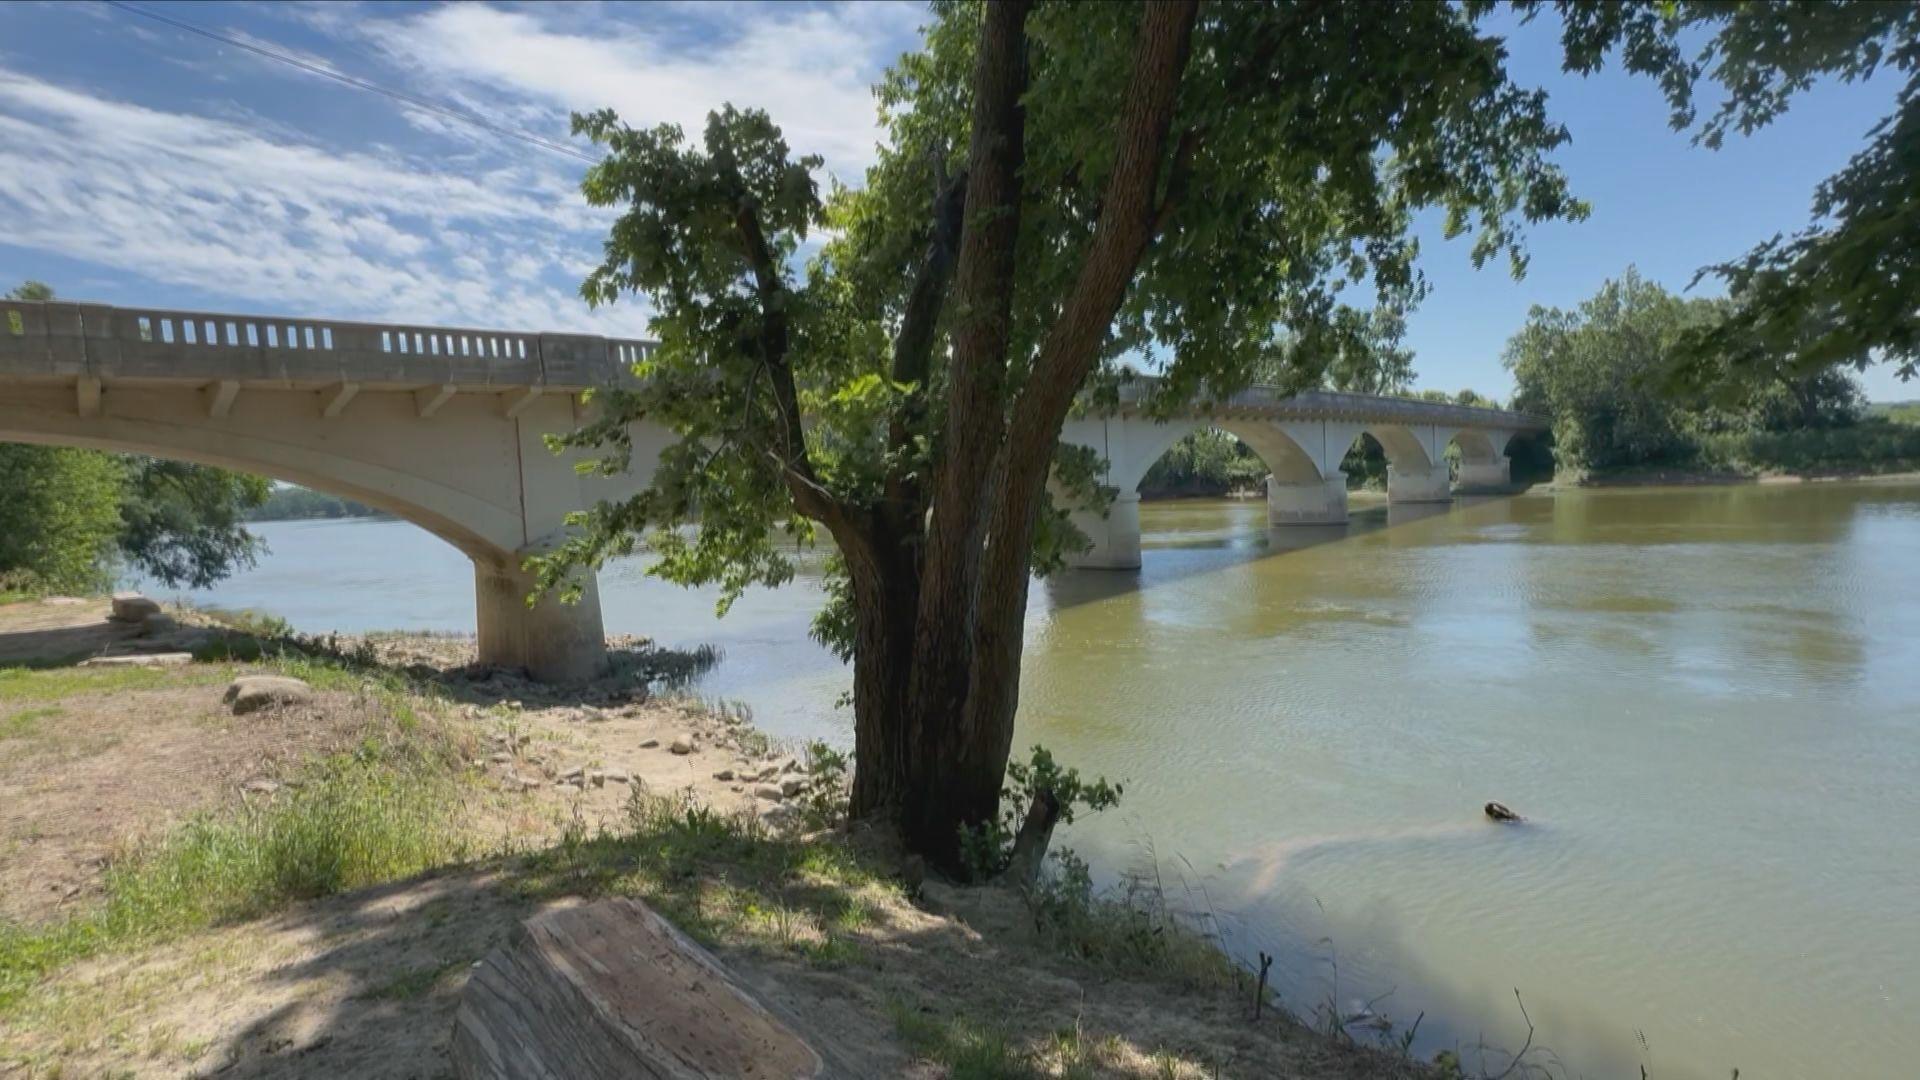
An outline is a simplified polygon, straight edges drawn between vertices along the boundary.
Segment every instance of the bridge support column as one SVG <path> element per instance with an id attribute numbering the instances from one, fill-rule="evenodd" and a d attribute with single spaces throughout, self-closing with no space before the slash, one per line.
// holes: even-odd
<path id="1" fill-rule="evenodd" d="M 569 606 L 550 594 L 530 608 L 525 600 L 535 587 L 535 577 L 514 563 L 504 564 L 475 559 L 479 661 L 508 668 L 522 668 L 540 682 L 563 682 L 590 679 L 602 673 L 605 663 L 604 632 L 595 579 L 590 575 L 584 580 L 581 600 Z"/>
<path id="2" fill-rule="evenodd" d="M 1346 474 L 1336 469 L 1326 479 L 1292 483 L 1280 482 L 1270 475 L 1267 480 L 1268 522 L 1270 526 L 1339 524 L 1348 521 Z"/>
<path id="3" fill-rule="evenodd" d="M 1420 472 L 1403 471 L 1390 464 L 1388 468 L 1388 504 L 1417 503 L 1443 503 L 1451 501 L 1452 496 L 1448 469 L 1443 462 Z"/>
<path id="4" fill-rule="evenodd" d="M 1489 461 L 1461 461 L 1455 487 L 1461 489 L 1492 488 L 1503 488 L 1510 485 L 1510 460 L 1504 457 Z"/>
<path id="5" fill-rule="evenodd" d="M 1071 521 L 1094 542 L 1089 551 L 1068 558 L 1068 566 L 1075 568 L 1125 570 L 1138 569 L 1141 565 L 1141 539 L 1139 509 L 1140 497 L 1136 491 L 1124 491 L 1117 495 L 1105 516 L 1093 510 L 1076 510 L 1071 513 Z"/>

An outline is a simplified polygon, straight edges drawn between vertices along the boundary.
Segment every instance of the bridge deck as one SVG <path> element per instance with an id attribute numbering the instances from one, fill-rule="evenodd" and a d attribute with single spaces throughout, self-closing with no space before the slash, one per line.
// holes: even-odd
<path id="1" fill-rule="evenodd" d="M 465 391 L 532 389 L 573 393 L 630 379 L 631 366 L 656 346 L 650 341 L 584 335 L 439 327 L 116 307 L 105 304 L 0 300 L 0 379 L 91 385 L 232 384 L 245 389 L 319 389 L 340 385 L 396 390 L 450 387 Z M 1317 390 L 1290 395 L 1268 388 L 1255 387 L 1195 408 L 1200 414 L 1278 419 L 1337 419 L 1519 430 L 1544 429 L 1544 420 L 1527 414 L 1383 396 Z M 1151 379 L 1143 379 L 1122 388 L 1121 412 L 1137 411 L 1151 392 Z"/>

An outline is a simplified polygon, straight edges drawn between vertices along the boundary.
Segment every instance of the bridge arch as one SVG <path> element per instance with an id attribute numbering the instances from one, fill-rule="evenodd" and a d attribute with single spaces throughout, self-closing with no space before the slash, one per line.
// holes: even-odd
<path id="1" fill-rule="evenodd" d="M 513 551 L 502 543 L 520 530 L 518 518 L 467 494 L 397 470 L 262 439 L 213 430 L 117 418 L 88 432 L 77 432 L 56 413 L 0 407 L 0 442 L 72 447 L 184 461 L 258 475 L 319 490 L 374 507 L 421 527 L 474 559 L 509 560 Z"/>
<path id="2" fill-rule="evenodd" d="M 571 426 L 574 408 L 567 397 L 550 398 L 544 416 L 501 417 L 496 394 L 473 394 L 441 405 L 434 420 L 420 419 L 413 391 L 374 391 L 355 396 L 352 413 L 328 417 L 322 404 L 339 393 L 259 385 L 221 403 L 226 415 L 210 416 L 208 388 L 115 384 L 91 407 L 76 408 L 74 387 L 55 383 L 15 383 L 0 406 L 0 441 L 136 453 L 259 474 L 340 495 L 386 511 L 441 538 L 468 556 L 474 567 L 479 659 L 559 681 L 596 673 L 604 661 L 604 638 L 595 584 L 589 577 L 575 606 L 547 597 L 531 607 L 525 601 L 536 583 L 521 563 L 561 535 L 565 511 L 583 506 L 590 485 L 541 444 L 542 433 Z"/>

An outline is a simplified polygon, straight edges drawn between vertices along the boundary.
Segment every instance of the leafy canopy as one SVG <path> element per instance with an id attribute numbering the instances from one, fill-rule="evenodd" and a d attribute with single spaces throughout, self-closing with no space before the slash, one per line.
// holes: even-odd
<path id="1" fill-rule="evenodd" d="M 565 588 L 570 568 L 630 552 L 650 533 L 657 574 L 682 583 L 720 583 L 724 605 L 746 585 L 788 580 L 792 547 L 888 511 L 909 522 L 923 519 L 933 465 L 942 451 L 951 378 L 947 335 L 971 315 L 926 289 L 928 263 L 986 225 L 982 210 L 960 211 L 982 7 L 973 3 L 936 3 L 920 49 L 901 58 L 876 89 L 887 136 L 861 187 L 816 184 L 817 158 L 797 157 L 764 113 L 721 106 L 695 140 L 673 125 L 634 130 L 609 110 L 575 116 L 574 127 L 608 149 L 582 185 L 589 203 L 621 211 L 581 293 L 596 305 L 636 292 L 651 302 L 658 349 L 637 365 L 639 387 L 605 394 L 603 419 L 562 443 L 608 451 L 597 467 L 616 471 L 629 465 L 628 422 L 643 414 L 676 433 L 642 495 L 581 516 L 582 533 L 539 564 L 544 586 Z M 1092 393 L 1111 393 L 1125 358 L 1149 352 L 1165 362 L 1155 405 L 1227 394 L 1258 378 L 1291 385 L 1396 385 L 1405 379 L 1396 318 L 1426 292 L 1409 226 L 1416 210 L 1438 208 L 1451 236 L 1466 237 L 1477 264 L 1498 258 L 1523 271 L 1522 223 L 1586 214 L 1546 155 L 1567 138 L 1546 116 L 1544 96 L 1507 79 L 1503 46 L 1454 6 L 1216 3 L 1202 6 L 1177 98 L 1173 148 L 1161 166 L 1150 244 L 1101 346 Z M 1114 104 L 1129 72 L 1142 9 L 1132 4 L 1041 4 L 1028 19 L 1020 194 L 1007 369 L 992 387 L 1011 412 L 1086 261 L 1116 158 Z M 1032 567 L 1045 571 L 1082 540 L 1051 495 L 1034 532 Z M 1055 457 L 1055 494 L 1088 498 L 1098 478 L 1098 459 L 1070 450 Z M 830 610 L 817 629 L 850 648 L 851 613 Z"/>
<path id="2" fill-rule="evenodd" d="M 1741 258 L 1703 270 L 1724 280 L 1737 304 L 1728 317 L 1686 335 L 1679 385 L 1733 397 L 1787 375 L 1840 365 L 1862 368 L 1876 362 L 1892 363 L 1901 377 L 1912 378 L 1920 361 L 1920 309 L 1913 284 L 1920 279 L 1920 97 L 1920 4 L 1877 0 L 1830 0 L 1821 3 L 1672 0 L 1663 4 L 1559 3 L 1568 70 L 1592 73 L 1617 54 L 1627 69 L 1657 78 L 1668 99 L 1675 130 L 1693 130 L 1697 142 L 1716 149 L 1730 133 L 1749 134 L 1785 113 L 1794 97 L 1826 77 L 1855 82 L 1889 69 L 1901 80 L 1893 113 L 1872 124 L 1866 147 L 1815 191 L 1809 224 L 1794 234 L 1776 234 Z M 1700 86 L 1710 79 L 1722 94 L 1702 117 Z M 1547 5 L 1524 0 L 1529 18 Z"/>
<path id="3" fill-rule="evenodd" d="M 1729 300 L 1681 298 L 1630 269 L 1572 310 L 1534 306 L 1524 326 L 1507 343 L 1504 359 L 1516 378 L 1516 407 L 1552 417 L 1556 452 L 1562 464 L 1581 470 L 1607 470 L 1646 464 L 1688 464 L 1698 456 L 1703 437 L 1715 433 L 1777 432 L 1846 425 L 1857 419 L 1861 406 L 1858 388 L 1846 372 L 1829 368 L 1802 374 L 1779 374 L 1752 388 L 1739 408 L 1714 407 L 1662 391 L 1662 378 L 1682 344 L 1691 337 L 1718 331 L 1737 309 Z"/>

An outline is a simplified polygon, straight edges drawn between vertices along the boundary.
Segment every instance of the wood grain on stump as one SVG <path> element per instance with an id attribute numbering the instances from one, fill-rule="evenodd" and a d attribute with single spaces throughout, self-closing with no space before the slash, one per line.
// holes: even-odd
<path id="1" fill-rule="evenodd" d="M 621 899 L 544 912 L 524 922 L 510 943 L 488 954 L 465 989 L 455 1023 L 451 1054 L 461 1080 L 593 1080 L 597 1078 L 807 1078 L 834 1075 L 817 1052 L 747 992 L 709 953 L 639 901 Z"/>

